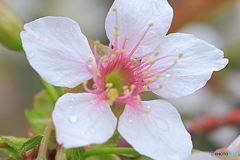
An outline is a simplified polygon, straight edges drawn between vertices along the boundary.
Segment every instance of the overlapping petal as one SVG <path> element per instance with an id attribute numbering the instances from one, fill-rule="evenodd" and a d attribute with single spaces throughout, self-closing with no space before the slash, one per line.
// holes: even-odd
<path id="1" fill-rule="evenodd" d="M 177 110 L 169 103 L 165 101 L 161 100 L 155 100 L 151 101 L 142 101 L 142 109 L 139 105 L 139 109 L 136 108 L 136 105 L 131 104 L 127 104 L 124 111 L 120 117 L 118 130 L 127 142 L 131 144 L 135 150 L 142 154 L 150 157 L 154 159 L 169 160 L 167 159 L 175 160 L 179 160 L 187 157 L 191 154 L 192 144 L 191 139 L 189 134 L 184 127 L 179 114 Z"/>
<path id="2" fill-rule="evenodd" d="M 172 9 L 166 0 L 115 0 L 107 15 L 106 20 L 105 26 L 107 35 L 109 40 L 111 41 L 114 39 L 114 35 L 115 31 L 113 27 L 118 26 L 119 30 L 118 31 L 119 35 L 118 36 L 119 47 L 121 48 L 123 44 L 126 37 L 131 38 L 127 41 L 125 49 L 131 51 L 147 30 L 149 24 L 153 22 L 153 26 L 149 30 L 135 53 L 135 57 L 151 52 L 157 47 L 158 47 L 161 42 L 166 34 L 170 26 L 172 20 L 173 14 Z M 117 8 L 117 12 L 113 12 L 113 8 Z"/>
<path id="3" fill-rule="evenodd" d="M 44 17 L 31 22 L 24 25 L 25 31 L 21 31 L 21 35 L 23 46 L 30 64 L 42 77 L 46 81 L 56 86 L 67 87 L 71 88 L 76 86 L 86 80 L 92 78 L 92 75 L 88 68 L 87 63 L 88 59 L 91 58 L 93 64 L 95 63 L 93 55 L 89 46 L 86 38 L 81 32 L 80 28 L 76 22 L 68 18 L 64 17 Z"/>
<path id="4" fill-rule="evenodd" d="M 160 47 L 159 46 L 160 57 L 164 57 L 163 59 L 156 62 L 152 67 L 152 71 L 156 73 L 164 70 L 174 64 L 174 60 L 177 60 L 177 63 L 171 68 L 166 71 L 161 78 L 160 78 L 152 84 L 150 84 L 150 88 L 155 88 L 160 86 L 158 85 L 162 85 L 161 89 L 152 91 L 156 94 L 167 98 L 178 97 L 190 94 L 202 87 L 203 87 L 210 78 L 213 72 L 223 69 L 227 64 L 228 60 L 222 57 L 224 53 L 220 50 L 204 41 L 199 39 L 194 36 L 189 34 L 174 33 L 168 35 L 164 40 Z"/>
<path id="5" fill-rule="evenodd" d="M 97 95 L 88 93 L 81 93 L 75 94 L 71 93 L 67 93 L 58 99 L 54 110 L 52 116 L 53 120 L 56 130 L 56 136 L 58 144 L 63 144 L 63 148 L 71 148 L 85 146 L 91 144 L 98 144 L 106 142 L 113 134 L 116 127 L 117 121 L 116 117 L 115 117 L 110 108 L 110 106 Z"/>

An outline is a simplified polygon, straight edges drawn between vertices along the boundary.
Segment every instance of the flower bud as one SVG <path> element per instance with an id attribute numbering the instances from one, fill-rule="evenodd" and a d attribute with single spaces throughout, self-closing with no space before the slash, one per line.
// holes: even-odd
<path id="1" fill-rule="evenodd" d="M 9 9 L 5 4 L 3 0 L 0 0 L 0 43 L 7 48 L 14 50 L 21 51 L 23 50 L 20 38 L 20 33 L 23 29 L 23 25 L 24 23 L 22 19 L 16 14 Z"/>

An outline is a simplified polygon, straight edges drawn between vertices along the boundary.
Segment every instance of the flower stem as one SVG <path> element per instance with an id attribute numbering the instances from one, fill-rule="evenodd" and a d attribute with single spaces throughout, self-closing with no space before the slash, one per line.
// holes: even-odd
<path id="1" fill-rule="evenodd" d="M 53 126 L 52 119 L 48 124 L 46 128 L 45 129 L 44 133 L 43 134 L 44 136 L 40 144 L 39 151 L 37 156 L 38 158 L 42 158 L 47 159 L 47 151 L 48 141 L 51 134 L 52 128 L 53 130 Z"/>
<path id="2" fill-rule="evenodd" d="M 47 160 L 47 153 L 49 137 L 50 137 L 53 127 L 53 123 L 51 119 L 45 129 L 43 134 L 44 136 L 40 144 L 39 151 L 37 157 L 37 159 L 45 159 Z M 54 87 L 42 79 L 41 80 L 46 90 L 54 103 L 55 103 L 58 98 L 58 94 Z"/>
<path id="3" fill-rule="evenodd" d="M 135 149 L 129 148 L 116 147 L 114 148 L 109 148 L 95 149 L 87 150 L 83 155 L 81 158 L 81 160 L 84 160 L 89 157 L 97 155 L 110 154 L 115 154 L 126 155 L 131 157 L 135 157 L 140 155 L 139 153 L 134 150 Z"/>

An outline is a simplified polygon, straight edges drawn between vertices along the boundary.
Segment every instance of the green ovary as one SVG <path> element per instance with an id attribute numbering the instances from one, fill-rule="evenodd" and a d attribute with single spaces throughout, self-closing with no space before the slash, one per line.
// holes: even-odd
<path id="1" fill-rule="evenodd" d="M 107 75 L 106 74 L 105 81 L 106 84 L 111 83 L 113 86 L 110 88 L 116 88 L 118 92 L 119 93 L 121 94 L 123 86 L 124 86 L 125 82 L 124 76 L 121 74 L 119 70 L 113 70 L 112 72 Z"/>

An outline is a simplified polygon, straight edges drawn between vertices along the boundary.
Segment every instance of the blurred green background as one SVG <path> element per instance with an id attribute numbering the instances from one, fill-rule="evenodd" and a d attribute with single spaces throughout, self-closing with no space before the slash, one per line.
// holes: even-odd
<path id="1" fill-rule="evenodd" d="M 217 117 L 219 122 L 226 120 L 220 117 L 225 117 L 231 112 L 240 108 L 240 25 L 240 0 L 168 0 L 174 9 L 175 15 L 172 26 L 169 32 L 182 32 L 191 33 L 200 38 L 216 46 L 224 51 L 226 56 L 230 61 L 226 69 L 219 72 L 214 73 L 212 78 L 206 86 L 193 94 L 179 99 L 168 99 L 179 111 L 186 124 L 187 128 L 193 129 L 192 135 L 194 144 L 194 148 L 209 151 L 228 146 L 240 133 L 240 129 L 239 125 L 240 119 L 232 124 L 218 125 L 215 129 L 211 128 L 207 130 L 199 131 L 194 130 L 190 125 L 193 119 L 204 122 L 204 116 L 209 115 Z M 29 66 L 28 62 L 23 54 L 6 49 L 0 45 L 0 135 L 9 135 L 27 137 L 28 133 L 29 125 L 24 115 L 24 109 L 31 109 L 34 95 L 38 93 L 43 87 L 36 72 Z M 111 0 L 16 0 L 5 0 L 6 4 L 26 22 L 48 15 L 63 16 L 69 17 L 78 22 L 84 34 L 90 39 L 97 40 L 104 44 L 108 43 L 105 33 L 104 26 L 105 17 L 113 1 Z"/>

